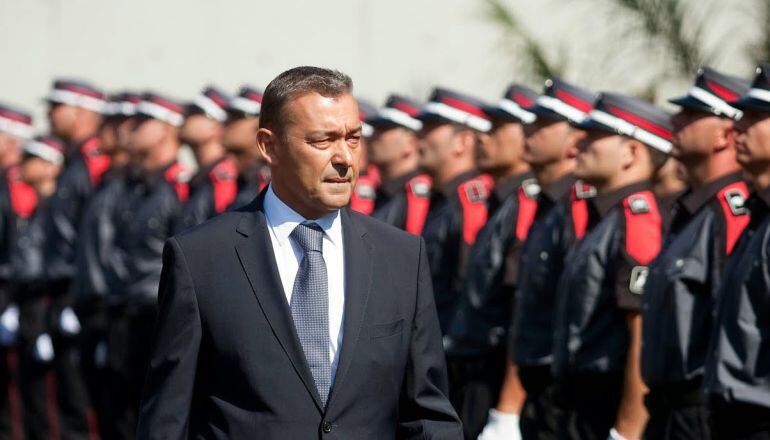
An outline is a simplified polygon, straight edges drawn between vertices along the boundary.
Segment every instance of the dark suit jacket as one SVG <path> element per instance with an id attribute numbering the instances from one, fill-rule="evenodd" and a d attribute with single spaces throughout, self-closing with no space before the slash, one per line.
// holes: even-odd
<path id="1" fill-rule="evenodd" d="M 346 209 L 341 210 L 345 261 L 345 287 L 344 334 L 336 376 L 326 409 L 324 410 L 293 325 L 290 310 L 281 285 L 262 206 L 264 192 L 247 207 L 220 216 L 167 241 L 159 293 L 160 311 L 153 352 L 140 409 L 138 439 L 168 439 L 198 438 L 235 439 L 462 439 L 461 425 L 448 400 L 445 363 L 426 256 L 422 239 Z"/>

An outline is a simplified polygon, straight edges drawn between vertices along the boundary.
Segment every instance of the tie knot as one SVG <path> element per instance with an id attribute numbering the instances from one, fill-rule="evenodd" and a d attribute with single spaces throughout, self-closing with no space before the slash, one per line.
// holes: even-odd
<path id="1" fill-rule="evenodd" d="M 323 230 L 316 222 L 303 222 L 296 226 L 289 236 L 300 246 L 305 253 L 313 251 L 322 252 L 323 246 Z"/>

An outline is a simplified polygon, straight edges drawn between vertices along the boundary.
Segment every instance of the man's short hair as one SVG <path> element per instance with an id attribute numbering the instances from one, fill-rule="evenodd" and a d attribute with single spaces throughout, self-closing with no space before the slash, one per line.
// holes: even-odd
<path id="1" fill-rule="evenodd" d="M 352 79 L 347 75 L 337 70 L 308 66 L 299 66 L 286 71 L 280 74 L 269 83 L 264 92 L 259 123 L 260 127 L 268 129 L 282 135 L 285 124 L 285 118 L 284 109 L 288 102 L 300 96 L 310 93 L 317 93 L 325 97 L 337 97 L 343 94 L 351 94 L 353 87 Z"/>

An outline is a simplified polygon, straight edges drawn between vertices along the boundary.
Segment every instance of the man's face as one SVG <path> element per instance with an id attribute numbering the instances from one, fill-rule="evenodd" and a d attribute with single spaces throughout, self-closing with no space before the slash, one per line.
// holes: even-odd
<path id="1" fill-rule="evenodd" d="M 415 149 L 416 145 L 416 138 L 414 133 L 404 128 L 398 127 L 392 127 L 390 128 L 377 128 L 374 133 L 369 142 L 369 161 L 373 164 L 379 166 L 386 166 L 397 163 Z"/>
<path id="2" fill-rule="evenodd" d="M 580 131 L 575 129 L 566 121 L 539 116 L 535 122 L 524 126 L 525 143 L 523 160 L 536 167 L 561 161 L 577 154 L 576 142 L 582 135 Z"/>
<path id="3" fill-rule="evenodd" d="M 674 115 L 671 120 L 674 127 L 675 140 L 672 155 L 686 163 L 691 158 L 697 158 L 711 155 L 715 149 L 726 142 L 726 138 L 732 131 L 732 121 L 728 119 L 687 108 L 683 108 L 680 112 Z"/>
<path id="4" fill-rule="evenodd" d="M 129 141 L 130 151 L 135 154 L 146 155 L 150 153 L 156 146 L 161 145 L 169 134 L 169 124 L 155 119 L 141 116 L 134 118 L 134 124 Z"/>
<path id="5" fill-rule="evenodd" d="M 259 120 L 258 116 L 249 118 L 238 118 L 229 120 L 225 127 L 223 139 L 223 143 L 227 151 L 235 160 L 241 172 L 244 172 L 250 168 L 259 164 L 261 158 L 256 141 L 256 135 L 258 130 Z"/>
<path id="6" fill-rule="evenodd" d="M 524 140 L 524 132 L 521 124 L 513 122 L 499 121 L 494 121 L 491 131 L 488 133 L 480 135 L 480 141 L 477 146 L 476 153 L 476 162 L 479 169 L 483 172 L 491 172 L 496 170 L 509 168 L 517 162 L 520 158 L 522 153 Z"/>
<path id="7" fill-rule="evenodd" d="M 130 137 L 134 126 L 136 122 L 134 117 L 130 117 L 122 119 L 117 125 L 116 130 L 116 141 L 118 146 L 124 149 L 129 146 Z"/>
<path id="8" fill-rule="evenodd" d="M 757 174 L 767 171 L 770 166 L 770 113 L 767 113 L 754 110 L 747 110 L 741 119 L 736 124 L 737 133 L 736 146 L 736 157 L 741 166 L 750 173 Z"/>
<path id="9" fill-rule="evenodd" d="M 118 146 L 117 137 L 118 139 L 117 129 L 119 122 L 114 119 L 109 119 L 104 122 L 100 128 L 99 135 L 100 143 L 100 147 L 104 152 L 109 153 L 115 150 Z"/>
<path id="10" fill-rule="evenodd" d="M 181 128 L 179 134 L 181 141 L 194 148 L 220 136 L 222 132 L 222 124 L 202 114 L 192 114 L 186 118 L 184 123 Z"/>
<path id="11" fill-rule="evenodd" d="M 6 168 L 18 163 L 21 158 L 21 140 L 17 137 L 0 131 L 0 168 Z"/>
<path id="12" fill-rule="evenodd" d="M 622 136 L 611 134 L 597 130 L 589 130 L 578 144 L 579 148 L 579 153 L 576 159 L 575 175 L 590 184 L 600 184 L 614 178 L 622 169 L 622 162 L 625 140 Z"/>
<path id="13" fill-rule="evenodd" d="M 361 129 L 358 106 L 355 99 L 348 93 L 333 97 L 325 97 L 316 93 L 308 93 L 292 99 L 284 108 L 284 121 L 283 134 L 264 129 L 260 130 L 258 136 L 264 159 L 271 169 L 272 179 L 276 191 L 288 205 L 307 218 L 318 218 L 348 205 L 359 172 Z"/>
<path id="14" fill-rule="evenodd" d="M 446 163 L 452 160 L 454 147 L 457 141 L 458 130 L 452 124 L 444 123 L 426 123 L 423 127 L 419 144 L 419 166 L 429 172 L 435 172 L 442 169 Z"/>
<path id="15" fill-rule="evenodd" d="M 46 196 L 50 195 L 55 187 L 57 177 L 61 169 L 61 166 L 37 157 L 28 157 L 22 163 L 20 168 L 22 180 L 26 183 L 36 188 L 41 193 Z"/>
<path id="16" fill-rule="evenodd" d="M 76 122 L 79 115 L 79 109 L 74 106 L 65 104 L 49 103 L 48 117 L 50 125 L 50 129 L 53 134 L 66 140 L 71 139 L 77 122 Z"/>

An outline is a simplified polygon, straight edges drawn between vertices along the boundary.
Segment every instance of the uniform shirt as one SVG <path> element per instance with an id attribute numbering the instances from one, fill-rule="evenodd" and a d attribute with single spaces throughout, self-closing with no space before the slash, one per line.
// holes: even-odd
<path id="1" fill-rule="evenodd" d="M 323 255 L 327 271 L 329 316 L 329 352 L 331 363 L 331 375 L 333 383 L 339 358 L 338 351 L 342 341 L 343 333 L 342 329 L 344 305 L 344 251 L 341 222 L 339 211 L 313 221 L 323 229 Z M 270 184 L 264 198 L 264 210 L 273 249 L 287 303 L 290 304 L 295 278 L 304 254 L 301 247 L 289 236 L 298 225 L 306 220 L 276 196 Z"/>
<path id="2" fill-rule="evenodd" d="M 445 340 L 445 349 L 449 355 L 476 356 L 486 354 L 501 347 L 505 348 L 506 339 L 517 281 L 517 266 L 521 247 L 534 217 L 539 188 L 530 172 L 499 181 L 487 201 L 489 220 L 479 232 L 473 245 L 469 251 L 467 275 L 461 297 Z"/>
<path id="3" fill-rule="evenodd" d="M 700 188 L 685 193 L 676 204 L 670 230 L 662 252 L 650 269 L 644 299 L 642 358 L 642 374 L 647 385 L 651 387 L 679 386 L 686 383 L 701 380 L 713 323 L 715 301 L 725 261 L 740 233 L 750 219 L 743 203 L 747 190 L 738 173 L 720 178 Z"/>
<path id="4" fill-rule="evenodd" d="M 744 232 L 724 272 L 715 321 L 705 372 L 705 385 L 707 393 L 716 395 L 729 402 L 736 402 L 759 405 L 770 409 L 770 189 L 766 189 L 751 197 L 748 204 L 751 214 L 751 222 Z"/>
<path id="5" fill-rule="evenodd" d="M 84 301 L 100 297 L 105 297 L 118 288 L 121 280 L 127 278 L 125 262 L 120 259 L 121 253 L 116 250 L 116 238 L 119 232 L 116 228 L 115 215 L 120 202 L 125 195 L 126 189 L 127 168 L 112 169 L 104 175 L 101 186 L 87 204 L 81 221 L 75 259 L 77 270 L 71 291 L 78 301 Z"/>
<path id="6" fill-rule="evenodd" d="M 567 175 L 559 180 L 542 188 L 538 197 L 536 215 L 521 253 L 519 264 L 520 279 L 516 295 L 516 307 L 510 333 L 512 360 L 521 367 L 551 366 L 553 359 L 553 342 L 555 306 L 558 279 L 563 269 L 565 255 L 571 240 L 573 224 L 571 217 L 571 190 L 575 184 L 574 175 Z"/>
<path id="7" fill-rule="evenodd" d="M 53 281 L 68 281 L 74 277 L 76 271 L 75 260 L 75 251 L 80 223 L 87 201 L 93 194 L 98 185 L 102 175 L 109 167 L 109 158 L 100 152 L 98 139 L 92 138 L 73 148 L 75 150 L 67 156 L 65 167 L 58 179 L 56 193 L 51 197 L 47 217 L 46 269 L 48 278 Z"/>
<path id="8" fill-rule="evenodd" d="M 172 236 L 174 228 L 178 223 L 186 186 L 178 181 L 177 171 L 179 167 L 175 162 L 159 170 L 142 174 L 131 178 L 115 215 L 116 228 L 119 232 L 115 247 L 123 254 L 121 258 L 126 264 L 126 279 L 120 280 L 121 288 L 108 300 L 115 304 L 135 303 L 141 305 L 156 305 L 162 265 L 162 252 L 166 240 Z"/>
<path id="9" fill-rule="evenodd" d="M 662 224 L 656 201 L 648 183 L 642 182 L 599 195 L 589 201 L 589 220 L 585 236 L 568 251 L 558 286 L 557 310 L 554 345 L 554 372 L 557 379 L 583 374 L 609 374 L 622 373 L 625 367 L 630 338 L 626 320 L 627 312 L 641 312 L 641 295 L 648 265 L 660 251 Z"/>
<path id="10" fill-rule="evenodd" d="M 488 195 L 488 186 L 484 186 L 476 172 L 467 172 L 453 179 L 441 188 L 433 188 L 430 203 L 430 207 L 422 233 L 426 246 L 426 252 L 430 266 L 435 300 L 442 334 L 446 334 L 451 319 L 465 279 L 468 251 L 474 240 L 478 228 L 466 223 L 469 215 L 476 215 L 475 221 L 481 220 L 480 228 L 486 219 L 486 199 Z M 461 196 L 468 202 L 464 206 Z"/>
<path id="11" fill-rule="evenodd" d="M 403 230 L 407 229 L 407 219 L 409 208 L 409 191 L 413 191 L 417 197 L 430 198 L 430 185 L 424 185 L 421 187 L 413 188 L 409 187 L 411 181 L 416 177 L 425 175 L 417 171 L 413 171 L 401 177 L 389 182 L 384 182 L 376 189 L 376 196 L 374 204 L 374 210 L 371 215 L 375 218 Z M 426 199 L 426 205 L 429 203 Z"/>

